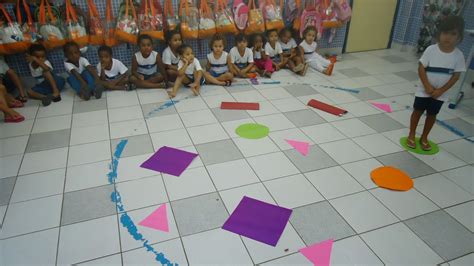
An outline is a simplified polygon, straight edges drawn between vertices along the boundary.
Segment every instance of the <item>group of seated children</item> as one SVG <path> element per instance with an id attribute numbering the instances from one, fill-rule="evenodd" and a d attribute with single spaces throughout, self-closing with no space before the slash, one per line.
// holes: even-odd
<path id="1" fill-rule="evenodd" d="M 266 31 L 266 37 L 261 33 L 252 36 L 251 49 L 246 35 L 241 34 L 235 37 L 235 45 L 228 54 L 225 50 L 226 42 L 222 34 L 215 34 L 210 41 L 209 46 L 212 52 L 208 54 L 206 72 L 202 68 L 200 62 L 195 57 L 191 46 L 183 43 L 180 33 L 176 31 L 169 32 L 167 38 L 167 46 L 163 53 L 163 58 L 153 48 L 153 39 L 148 35 L 139 35 L 137 43 L 140 50 L 133 55 L 130 73 L 127 67 L 121 62 L 113 57 L 112 48 L 103 45 L 98 49 L 99 63 L 95 69 L 86 58 L 82 56 L 78 44 L 70 41 L 64 45 L 63 50 L 66 59 L 64 65 L 68 75 L 67 81 L 73 90 L 84 100 L 89 100 L 92 95 L 99 100 L 104 90 L 131 90 L 137 88 L 162 88 L 173 87 L 168 96 L 175 97 L 182 84 L 188 86 L 195 95 L 199 95 L 200 87 L 204 83 L 231 87 L 234 77 L 245 78 L 255 78 L 257 73 L 261 76 L 270 77 L 276 71 L 286 68 L 304 77 L 309 67 L 330 76 L 335 62 L 325 59 L 316 52 L 317 46 L 315 39 L 317 30 L 310 25 L 304 32 L 302 41 L 298 47 L 289 29 Z M 46 58 L 46 50 L 41 44 L 34 44 L 30 47 L 27 57 L 31 74 L 36 80 L 36 85 L 27 91 L 29 97 L 40 100 L 44 106 L 61 100 L 60 92 L 64 88 L 65 80 L 54 73 L 52 65 Z M 22 107 L 27 100 L 24 89 L 17 74 L 0 59 L 0 87 L 0 109 L 5 115 L 5 122 L 20 122 L 24 120 L 23 116 L 12 109 Z M 8 93 L 17 88 L 19 95 L 16 99 Z"/>

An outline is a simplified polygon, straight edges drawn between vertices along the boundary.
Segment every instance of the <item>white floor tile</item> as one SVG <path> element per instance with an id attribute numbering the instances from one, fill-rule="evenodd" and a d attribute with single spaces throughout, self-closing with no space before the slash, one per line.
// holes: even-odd
<path id="1" fill-rule="evenodd" d="M 216 123 L 218 122 L 214 115 L 213 114 L 209 109 L 204 109 L 206 110 L 201 110 L 189 112 L 181 113 L 180 116 L 183 122 L 186 127 L 190 127 L 203 125 Z"/>
<path id="2" fill-rule="evenodd" d="M 466 162 L 463 161 L 459 159 L 450 153 L 442 150 L 440 150 L 437 154 L 431 155 L 424 155 L 414 154 L 414 156 L 421 160 L 430 166 L 437 171 L 443 171 L 455 168 L 466 165 Z"/>
<path id="3" fill-rule="evenodd" d="M 191 265 L 224 265 L 230 263 L 238 265 L 253 265 L 252 261 L 250 258 L 242 241 L 238 235 L 220 228 L 184 237 L 183 238 L 183 244 L 185 248 L 187 256 Z"/>
<path id="4" fill-rule="evenodd" d="M 363 192 L 354 194 L 329 201 L 334 207 L 346 220 L 354 229 L 356 232 L 360 233 L 387 225 L 398 221 L 398 219 L 386 208 L 380 203 L 368 192 Z"/>
<path id="5" fill-rule="evenodd" d="M 308 266 L 315 265 L 305 257 L 305 256 L 301 254 L 303 253 L 297 252 L 296 253 L 273 260 L 260 264 L 263 266 L 286 266 L 293 265 L 304 266 Z"/>
<path id="6" fill-rule="evenodd" d="M 156 176 L 144 178 L 136 180 L 126 182 L 118 183 L 116 186 L 117 191 L 122 195 L 123 195 L 122 200 L 125 210 L 128 211 L 163 203 L 168 201 L 165 188 L 162 179 L 161 175 L 156 175 Z"/>
<path id="7" fill-rule="evenodd" d="M 283 112 L 288 112 L 292 111 L 301 110 L 308 108 L 308 107 L 299 101 L 295 98 L 287 98 L 285 99 L 274 100 L 270 102 L 280 111 Z"/>
<path id="8" fill-rule="evenodd" d="M 324 97 L 325 96 L 330 99 L 331 99 L 332 102 L 336 104 L 340 104 L 353 102 L 357 102 L 360 100 L 357 98 L 349 93 L 341 91 L 329 91 L 331 92 L 323 93 Z M 353 87 L 345 87 L 348 88 L 355 88 Z"/>
<path id="9" fill-rule="evenodd" d="M 244 185 L 255 183 L 260 181 L 252 169 L 247 162 L 243 159 L 239 160 L 231 161 L 218 164 L 214 164 L 206 167 L 215 185 L 218 190 L 222 190 Z"/>
<path id="10" fill-rule="evenodd" d="M 184 129 L 176 129 L 178 130 L 173 130 L 154 133 L 150 134 L 155 151 L 156 150 L 157 150 L 164 146 L 172 147 L 176 148 L 193 145 L 192 144 L 192 142 L 186 130 Z"/>
<path id="11" fill-rule="evenodd" d="M 304 174 L 308 179 L 316 188 L 326 199 L 330 199 L 361 191 L 365 189 L 340 166 L 336 166 L 312 172 L 306 173 Z"/>
<path id="12" fill-rule="evenodd" d="M 78 127 L 91 126 L 105 124 L 109 123 L 107 110 L 99 110 L 101 111 L 96 111 L 88 112 L 73 114 L 72 127 L 73 128 Z"/>
<path id="13" fill-rule="evenodd" d="M 350 139 L 345 139 L 347 140 L 343 140 L 322 144 L 319 146 L 336 161 L 340 164 L 343 164 L 355 161 L 366 159 L 371 157 L 370 155 L 357 145 Z"/>
<path id="14" fill-rule="evenodd" d="M 9 207 L 5 217 L 2 229 L 0 232 L 0 237 L 5 238 L 10 237 L 56 227 L 58 227 L 60 223 L 61 208 L 62 202 L 62 195 L 53 196 L 9 205 Z"/>
<path id="15" fill-rule="evenodd" d="M 281 88 L 270 88 L 272 89 L 268 89 L 260 90 L 260 94 L 261 94 L 266 98 L 269 100 L 274 100 L 278 99 L 291 98 L 292 96 L 292 95 L 288 93 L 285 89 Z"/>
<path id="16" fill-rule="evenodd" d="M 371 180 L 370 173 L 373 170 L 379 167 L 384 166 L 375 159 L 368 159 L 360 161 L 341 165 L 348 173 L 352 176 L 363 186 L 367 189 L 376 187 L 375 183 Z"/>
<path id="17" fill-rule="evenodd" d="M 71 264 L 93 259 L 113 254 L 120 251 L 119 236 L 117 232 L 118 224 L 117 216 L 115 215 L 65 226 L 62 227 L 59 241 L 59 245 L 57 263 L 62 265 L 67 264 Z"/>
<path id="18" fill-rule="evenodd" d="M 105 265 L 112 266 L 121 266 L 122 264 L 122 255 L 120 254 L 116 254 L 114 255 L 108 256 L 97 259 L 89 260 L 85 262 L 77 264 L 83 266 L 89 265 L 92 266 L 92 265 L 97 266 Z"/>
<path id="19" fill-rule="evenodd" d="M 126 121 L 125 121 L 113 123 L 110 124 L 110 135 L 111 139 L 122 138 L 131 136 L 147 134 L 148 132 L 147 126 L 145 120 L 141 119 Z"/>
<path id="20" fill-rule="evenodd" d="M 21 166 L 19 174 L 22 175 L 38 172 L 56 169 L 65 167 L 68 153 L 68 147 L 62 148 L 49 150 L 30 153 L 25 154 Z"/>
<path id="21" fill-rule="evenodd" d="M 331 265 L 384 265 L 379 259 L 367 245 L 363 242 L 359 236 L 355 236 L 334 242 L 331 254 Z"/>
<path id="22" fill-rule="evenodd" d="M 110 161 L 103 161 L 99 162 L 80 165 L 76 166 L 68 167 L 66 173 L 66 177 L 65 192 L 69 192 L 84 189 L 100 186 L 108 184 L 108 180 L 107 175 L 110 171 L 109 167 Z M 122 164 L 122 159 L 120 159 L 119 165 Z M 122 174 L 122 171 L 119 172 Z"/>
<path id="23" fill-rule="evenodd" d="M 353 138 L 353 141 L 361 147 L 370 154 L 375 157 L 392 153 L 399 152 L 405 150 L 401 146 L 394 143 L 390 140 L 381 134 L 372 134 L 374 135 L 369 135 Z"/>
<path id="24" fill-rule="evenodd" d="M 186 257 L 180 239 L 171 240 L 152 245 L 155 250 L 164 254 L 165 258 L 168 259 L 172 263 L 180 265 L 187 266 L 188 265 Z M 134 250 L 123 253 L 123 266 L 149 265 L 159 265 L 159 262 L 154 258 L 157 256 L 143 248 Z"/>
<path id="25" fill-rule="evenodd" d="M 131 120 L 143 119 L 143 114 L 141 106 L 137 105 L 133 106 L 125 107 L 120 108 L 108 109 L 109 119 L 110 123 Z"/>
<path id="26" fill-rule="evenodd" d="M 444 208 L 468 201 L 473 199 L 473 195 L 470 194 L 464 190 L 463 190 L 454 183 L 446 178 L 440 174 L 436 173 L 436 174 L 429 175 L 421 177 L 414 179 L 414 187 L 419 191 L 426 196 L 440 207 Z"/>
<path id="27" fill-rule="evenodd" d="M 472 164 L 474 164 L 474 145 L 471 143 L 467 143 L 467 141 L 463 139 L 459 140 L 458 140 L 441 144 L 440 148 L 448 152 L 467 163 Z"/>
<path id="28" fill-rule="evenodd" d="M 118 175 L 117 176 L 116 182 L 120 182 L 139 179 L 145 177 L 153 176 L 158 174 L 157 172 L 152 170 L 140 167 L 140 165 L 153 155 L 151 154 L 142 154 L 144 155 L 133 156 L 119 159 L 119 164 L 117 170 Z"/>
<path id="29" fill-rule="evenodd" d="M 174 115 L 159 116 L 146 119 L 147 126 L 150 133 L 163 131 L 177 129 L 183 128 L 184 126 L 178 114 L 172 114 Z"/>
<path id="30" fill-rule="evenodd" d="M 188 169 L 184 172 L 179 177 L 173 176 L 167 174 L 163 174 L 163 177 L 168 194 L 171 201 L 172 201 L 213 192 L 216 190 L 212 182 L 210 177 L 203 166 L 198 168 Z"/>
<path id="31" fill-rule="evenodd" d="M 258 183 L 249 185 L 235 188 L 219 192 L 220 195 L 227 209 L 230 214 L 234 211 L 244 196 L 250 197 L 271 204 L 276 204 L 271 196 L 267 190 L 262 183 Z"/>
<path id="32" fill-rule="evenodd" d="M 72 116 L 70 115 L 64 115 L 62 116 L 58 116 L 43 118 L 36 119 L 35 123 L 33 127 L 32 133 L 38 133 L 67 129 L 71 127 L 71 122 Z"/>
<path id="33" fill-rule="evenodd" d="M 474 210 L 474 201 L 470 201 L 470 202 L 465 203 L 455 206 L 446 209 L 447 212 L 467 228 L 472 232 L 474 232 L 474 220 L 473 216 Z"/>
<path id="34" fill-rule="evenodd" d="M 324 123 L 326 124 L 322 124 L 305 127 L 301 128 L 302 131 L 308 136 L 317 144 L 319 144 L 344 139 L 346 138 L 342 133 L 335 128 L 335 127 L 328 123 Z"/>
<path id="35" fill-rule="evenodd" d="M 225 91 L 225 93 L 217 95 L 210 95 L 212 96 L 203 95 L 203 99 L 207 104 L 210 107 L 208 108 L 213 108 L 220 107 L 222 102 L 234 102 L 236 101 L 234 97 Z"/>
<path id="36" fill-rule="evenodd" d="M 99 142 L 71 146 L 69 150 L 68 166 L 71 166 L 83 164 L 95 162 L 106 160 L 110 160 L 111 156 L 110 141 L 103 141 Z"/>
<path id="37" fill-rule="evenodd" d="M 59 228 L 52 228 L 54 229 L 47 230 L 5 240 L 2 240 L 2 264 L 7 265 L 55 265 L 56 261 L 56 256 Z"/>
<path id="38" fill-rule="evenodd" d="M 229 121 L 221 123 L 227 133 L 231 138 L 235 138 L 239 137 L 236 133 L 235 131 L 240 125 L 245 124 L 251 123 L 255 123 L 255 121 L 253 119 L 249 118 L 247 119 L 243 119 L 231 121 Z"/>
<path id="39" fill-rule="evenodd" d="M 301 206 L 317 202 L 324 200 L 324 199 L 321 195 L 301 173 L 297 175 L 289 176 L 268 181 L 264 183 L 270 193 L 275 199 L 279 206 L 292 209 Z"/>
<path id="40" fill-rule="evenodd" d="M 194 97 L 183 100 L 182 100 L 175 105 L 175 107 L 180 113 L 201 110 L 206 109 L 208 108 L 205 102 L 199 97 Z"/>
<path id="41" fill-rule="evenodd" d="M 446 171 L 441 173 L 444 176 L 448 178 L 459 186 L 463 189 L 468 192 L 472 195 L 474 195 L 474 184 L 472 181 L 472 173 L 474 173 L 474 167 L 470 165 L 462 167 Z"/>
<path id="42" fill-rule="evenodd" d="M 405 225 L 402 223 L 398 223 L 393 225 L 363 234 L 362 238 L 386 265 L 435 265 L 444 261 Z"/>
<path id="43" fill-rule="evenodd" d="M 72 114 L 73 106 L 74 101 L 70 100 L 62 99 L 60 102 L 54 103 L 48 106 L 40 106 L 38 110 L 37 117 L 38 118 L 50 117 L 55 116 L 64 115 L 68 115 Z"/>
<path id="44" fill-rule="evenodd" d="M 272 130 L 269 135 L 270 137 L 281 150 L 285 150 L 294 149 L 294 147 L 289 144 L 286 140 L 293 140 L 305 142 L 309 143 L 309 145 L 313 145 L 314 143 L 311 139 L 304 134 L 301 130 L 297 128 L 292 128 L 294 129 L 290 129 L 273 132 Z"/>
<path id="45" fill-rule="evenodd" d="M 208 125 L 193 127 L 187 129 L 194 143 L 195 144 L 199 144 L 216 141 L 226 139 L 230 138 L 229 137 L 220 124 L 210 124 L 212 125 Z"/>
<path id="46" fill-rule="evenodd" d="M 382 112 L 371 105 L 365 102 L 354 102 L 352 103 L 340 104 L 339 106 L 343 109 L 347 110 L 348 112 L 357 117 L 367 116 L 370 115 L 377 114 Z"/>
<path id="47" fill-rule="evenodd" d="M 258 91 L 254 90 L 250 91 L 246 91 L 242 92 L 232 93 L 232 96 L 239 102 L 260 102 L 268 100 L 264 98 Z"/>
<path id="48" fill-rule="evenodd" d="M 348 120 L 336 121 L 331 123 L 334 127 L 348 137 L 352 138 L 354 137 L 372 134 L 376 133 L 377 132 L 358 119 L 346 119 Z"/>
<path id="49" fill-rule="evenodd" d="M 279 113 L 279 112 L 273 104 L 269 102 L 265 101 L 261 102 L 259 102 L 260 108 L 260 110 L 250 110 L 246 112 L 248 112 L 250 116 L 255 117 L 273 114 Z"/>
<path id="50" fill-rule="evenodd" d="M 70 145 L 74 145 L 94 142 L 101 141 L 109 139 L 109 129 L 108 124 L 103 124 L 101 125 L 97 125 L 85 127 L 80 127 L 72 128 L 71 130 Z"/>
<path id="51" fill-rule="evenodd" d="M 4 123 L 0 123 L 0 138 L 14 137 L 17 136 L 29 135 L 31 132 L 33 126 L 34 120 L 27 120 L 20 123 L 11 124 Z"/>
<path id="52" fill-rule="evenodd" d="M 27 145 L 29 137 L 27 136 L 19 136 L 17 137 L 16 137 L 0 139 L 0 157 L 2 157 L 21 154 L 25 152 L 25 149 Z"/>
<path id="53" fill-rule="evenodd" d="M 108 95 L 107 100 L 107 104 L 108 108 L 115 108 L 131 106 L 139 105 L 138 97 L 137 96 L 136 92 L 127 92 L 127 94 L 115 95 Z"/>
<path id="54" fill-rule="evenodd" d="M 65 169 L 60 169 L 56 170 L 43 172 L 27 175 L 19 176 L 16 181 L 12 196 L 11 195 L 10 203 L 29 200 L 43 197 L 55 195 L 63 193 L 65 174 Z"/>
<path id="55" fill-rule="evenodd" d="M 140 103 L 142 105 L 151 103 L 164 102 L 169 100 L 169 97 L 167 92 L 163 89 L 156 89 L 154 90 L 141 90 L 137 91 Z"/>
<path id="56" fill-rule="evenodd" d="M 8 177 L 17 176 L 20 166 L 22 162 L 23 155 L 11 155 L 13 156 L 1 157 L 0 158 L 0 178 L 4 178 Z"/>
<path id="57" fill-rule="evenodd" d="M 299 171 L 287 157 L 281 152 L 274 153 L 258 156 L 252 157 L 247 159 L 252 168 L 254 169 L 260 179 L 263 181 L 285 176 L 292 175 L 299 173 Z"/>
<path id="58" fill-rule="evenodd" d="M 271 131 L 275 131 L 292 128 L 295 128 L 295 125 L 282 114 L 271 114 L 273 115 L 262 116 L 256 117 L 254 118 L 257 123 L 260 124 L 267 126 Z"/>
<path id="59" fill-rule="evenodd" d="M 233 140 L 236 145 L 240 150 L 245 157 L 255 156 L 258 155 L 270 153 L 274 152 L 279 151 L 278 146 L 275 145 L 272 140 L 268 137 L 263 137 L 265 138 L 257 139 L 253 139 L 237 138 L 233 139 Z"/>

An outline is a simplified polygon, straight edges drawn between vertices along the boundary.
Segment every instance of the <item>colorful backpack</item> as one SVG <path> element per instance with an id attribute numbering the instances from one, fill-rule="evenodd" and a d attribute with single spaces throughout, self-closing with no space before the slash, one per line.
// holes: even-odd
<path id="1" fill-rule="evenodd" d="M 249 9 L 247 5 L 242 1 L 244 0 L 235 0 L 233 3 L 233 7 L 234 19 L 236 27 L 240 30 L 244 30 L 247 25 Z"/>
<path id="2" fill-rule="evenodd" d="M 347 0 L 334 0 L 334 11 L 336 12 L 337 18 L 343 22 L 348 22 L 346 21 L 350 20 L 351 16 L 352 13 L 351 8 Z"/>
<path id="3" fill-rule="evenodd" d="M 317 31 L 317 40 L 321 39 L 323 27 L 322 26 L 322 20 L 321 15 L 319 9 L 319 0 L 313 0 L 313 3 L 306 3 L 307 5 L 303 11 L 301 17 L 301 22 L 299 30 L 300 34 L 300 37 L 303 37 L 303 33 L 305 29 L 309 26 L 313 26 L 316 27 Z"/>
<path id="4" fill-rule="evenodd" d="M 216 27 L 217 33 L 226 34 L 238 34 L 239 32 L 235 24 L 233 18 L 232 11 L 229 7 L 228 9 L 228 4 L 226 0 L 216 0 L 215 7 L 214 5 Z"/>
<path id="5" fill-rule="evenodd" d="M 291 26 L 295 20 L 295 18 L 297 18 L 299 14 L 299 7 L 302 5 L 298 2 L 300 2 L 300 0 L 287 0 L 285 4 L 284 11 L 284 21 L 286 26 Z"/>
<path id="6" fill-rule="evenodd" d="M 84 47 L 88 45 L 89 41 L 89 37 L 86 28 L 87 28 L 86 21 L 84 14 L 80 17 L 77 11 L 78 7 L 74 7 L 71 2 L 71 0 L 65 0 L 65 24 L 67 36 L 68 40 L 76 42 L 80 47 Z"/>
<path id="7" fill-rule="evenodd" d="M 178 26 L 180 22 L 178 16 L 174 14 L 174 12 L 171 0 L 164 0 L 164 15 L 166 23 L 166 29 L 167 31 L 171 31 L 175 30 Z"/>

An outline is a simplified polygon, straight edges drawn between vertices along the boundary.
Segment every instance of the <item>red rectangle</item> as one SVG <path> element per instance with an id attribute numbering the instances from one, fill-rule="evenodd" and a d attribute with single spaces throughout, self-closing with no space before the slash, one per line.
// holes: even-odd
<path id="1" fill-rule="evenodd" d="M 221 105 L 221 109 L 225 109 L 242 110 L 259 110 L 259 103 L 240 102 L 222 102 Z"/>
<path id="2" fill-rule="evenodd" d="M 314 99 L 311 99 L 308 103 L 307 105 L 326 112 L 332 114 L 339 116 L 343 116 L 342 115 L 347 113 L 347 111 L 331 105 L 318 101 Z"/>

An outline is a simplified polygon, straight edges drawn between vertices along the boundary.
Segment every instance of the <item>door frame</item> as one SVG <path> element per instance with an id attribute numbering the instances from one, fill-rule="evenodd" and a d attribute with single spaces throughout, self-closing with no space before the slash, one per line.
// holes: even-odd
<path id="1" fill-rule="evenodd" d="M 401 2 L 400 0 L 397 0 L 397 2 L 391 30 L 389 39 L 387 45 L 388 46 L 384 49 L 390 49 L 392 45 L 392 41 L 396 23 L 398 18 L 398 14 Z M 347 23 L 344 40 L 342 52 L 343 54 L 346 53 L 346 50 L 348 35 L 350 28 L 351 21 L 350 19 Z M 349 0 L 350 6 L 352 10 L 353 8 L 353 2 L 358 0 Z"/>

